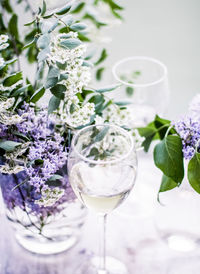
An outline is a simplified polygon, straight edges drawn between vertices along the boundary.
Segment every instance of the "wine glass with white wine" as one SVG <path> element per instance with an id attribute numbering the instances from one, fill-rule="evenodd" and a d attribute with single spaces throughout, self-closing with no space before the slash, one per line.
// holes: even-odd
<path id="1" fill-rule="evenodd" d="M 137 159 L 133 140 L 129 132 L 120 127 L 113 125 L 93 125 L 84 128 L 77 133 L 73 139 L 68 161 L 68 170 L 70 183 L 75 193 L 79 199 L 84 205 L 98 214 L 99 220 L 101 225 L 100 234 L 100 252 L 99 257 L 94 257 L 86 265 L 82 265 L 78 273 L 91 274 L 126 274 L 127 272 L 126 267 L 122 263 L 115 259 L 110 258 L 107 260 L 105 249 L 105 223 L 107 214 L 111 212 L 121 204 L 129 194 L 133 187 L 135 182 L 137 167 Z"/>

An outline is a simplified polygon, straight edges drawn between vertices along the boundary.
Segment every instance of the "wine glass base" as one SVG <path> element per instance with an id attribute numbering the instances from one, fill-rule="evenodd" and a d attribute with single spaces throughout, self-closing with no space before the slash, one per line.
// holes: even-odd
<path id="1" fill-rule="evenodd" d="M 115 258 L 111 257 L 106 257 L 106 270 L 98 270 L 100 258 L 95 256 L 96 257 L 92 257 L 91 260 L 88 261 L 88 263 L 81 265 L 81 267 L 76 270 L 75 274 L 115 274 L 129 274 L 129 273 L 125 265 L 120 261 Z"/>

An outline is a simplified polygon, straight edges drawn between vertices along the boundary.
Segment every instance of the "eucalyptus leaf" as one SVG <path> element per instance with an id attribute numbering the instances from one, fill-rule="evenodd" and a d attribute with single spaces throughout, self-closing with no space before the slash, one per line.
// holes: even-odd
<path id="1" fill-rule="evenodd" d="M 71 30 L 79 32 L 77 31 L 80 31 L 85 30 L 87 27 L 87 25 L 83 23 L 76 23 L 70 26 L 70 28 Z"/>
<path id="2" fill-rule="evenodd" d="M 48 179 L 50 181 L 60 180 L 63 179 L 63 176 L 62 176 L 58 174 L 55 174 Z"/>
<path id="3" fill-rule="evenodd" d="M 12 141 L 0 141 L 0 148 L 6 151 L 7 152 L 11 152 L 15 150 L 15 148 L 19 146 L 20 144 L 21 146 L 21 143 Z"/>
<path id="4" fill-rule="evenodd" d="M 62 15 L 67 13 L 71 8 L 71 4 L 67 4 L 67 5 L 63 7 L 55 13 L 57 14 L 55 15 Z"/>
<path id="5" fill-rule="evenodd" d="M 78 39 L 74 38 L 71 38 L 64 40 L 60 42 L 60 46 L 71 50 L 77 47 L 81 44 L 81 41 Z"/>
<path id="6" fill-rule="evenodd" d="M 37 47 L 41 49 L 44 49 L 48 47 L 50 43 L 50 35 L 46 33 L 42 35 L 41 35 L 37 41 Z"/>
<path id="7" fill-rule="evenodd" d="M 45 88 L 50 88 L 56 85 L 57 84 L 60 72 L 58 68 L 54 66 L 50 66 L 49 69 L 47 77 L 47 82 L 46 80 Z"/>
<path id="8" fill-rule="evenodd" d="M 114 85 L 106 87 L 101 89 L 97 89 L 96 92 L 101 93 L 109 92 L 114 90 L 118 88 L 118 87 L 122 85 L 120 84 L 116 85 Z"/>
<path id="9" fill-rule="evenodd" d="M 61 100 L 55 96 L 52 96 L 49 102 L 48 109 L 48 114 L 54 113 L 52 112 L 59 108 L 60 102 Z"/>

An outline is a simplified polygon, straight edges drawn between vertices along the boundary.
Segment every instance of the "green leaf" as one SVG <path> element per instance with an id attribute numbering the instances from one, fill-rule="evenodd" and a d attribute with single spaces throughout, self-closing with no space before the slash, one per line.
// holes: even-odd
<path id="1" fill-rule="evenodd" d="M 47 7 L 46 6 L 46 2 L 43 0 L 43 4 L 41 12 L 41 16 L 42 16 L 46 13 Z"/>
<path id="2" fill-rule="evenodd" d="M 32 46 L 36 41 L 35 37 L 33 40 L 22 48 L 24 50 Z"/>
<path id="3" fill-rule="evenodd" d="M 145 151 L 147 152 L 149 149 L 150 145 L 154 138 L 157 133 L 157 130 L 154 128 L 150 127 L 146 127 L 144 128 L 138 128 L 138 130 L 139 134 L 143 137 L 145 137 L 145 139 L 142 144 L 142 147 L 143 145 Z"/>
<path id="4" fill-rule="evenodd" d="M 32 103 L 36 103 L 44 94 L 45 93 L 45 89 L 46 88 L 42 87 L 34 93 L 30 100 Z"/>
<path id="5" fill-rule="evenodd" d="M 81 44 L 81 41 L 78 39 L 74 38 L 71 38 L 64 40 L 60 42 L 60 46 L 71 50 L 72 49 L 76 48 L 77 47 Z"/>
<path id="6" fill-rule="evenodd" d="M 132 87 L 126 87 L 126 93 L 128 96 L 132 96 L 134 93 L 134 88 Z"/>
<path id="7" fill-rule="evenodd" d="M 155 164 L 166 176 L 170 178 L 177 183 L 181 183 L 183 179 L 184 175 L 183 157 L 182 148 L 182 142 L 180 137 L 178 136 L 170 135 L 166 137 L 158 144 L 157 144 L 154 150 L 154 160 Z"/>
<path id="8" fill-rule="evenodd" d="M 196 152 L 192 159 L 189 161 L 188 168 L 188 179 L 190 184 L 194 190 L 200 194 L 200 153 L 198 153 Z"/>
<path id="9" fill-rule="evenodd" d="M 85 30 L 87 27 L 87 25 L 83 23 L 76 23 L 70 26 L 70 28 L 71 30 L 79 32 L 77 31 L 80 31 Z"/>
<path id="10" fill-rule="evenodd" d="M 15 131 L 13 131 L 12 134 L 16 136 L 25 141 L 30 141 L 30 139 L 25 135 L 19 132 Z"/>
<path id="11" fill-rule="evenodd" d="M 61 100 L 55 96 L 52 96 L 49 102 L 48 109 L 48 114 L 49 114 L 53 113 L 57 108 L 58 110 L 58 108 L 60 104 L 60 102 Z"/>
<path id="12" fill-rule="evenodd" d="M 107 57 L 108 55 L 106 49 L 103 49 L 99 58 L 94 64 L 96 66 L 103 62 Z"/>
<path id="13" fill-rule="evenodd" d="M 99 68 L 96 72 L 96 78 L 99 82 L 102 78 L 102 76 L 105 69 L 105 67 L 103 67 Z"/>
<path id="14" fill-rule="evenodd" d="M 44 161 L 45 160 L 40 159 L 36 159 L 34 162 L 35 165 L 40 166 L 38 165 L 43 165 Z"/>
<path id="15" fill-rule="evenodd" d="M 1 3 L 2 7 L 9 13 L 12 13 L 13 11 L 13 10 L 10 4 L 9 0 L 2 0 Z"/>
<path id="16" fill-rule="evenodd" d="M 47 89 L 52 87 L 56 85 L 57 84 L 60 72 L 58 68 L 53 66 L 51 66 L 50 65 L 49 70 L 47 77 L 47 80 L 45 85 L 45 89 L 46 87 Z"/>
<path id="17" fill-rule="evenodd" d="M 3 81 L 3 85 L 6 87 L 9 87 L 13 85 L 19 81 L 23 79 L 22 74 L 22 72 L 18 72 L 13 74 L 12 74 Z"/>
<path id="18" fill-rule="evenodd" d="M 50 90 L 53 95 L 60 99 L 64 99 L 64 92 L 66 91 L 66 87 L 65 86 L 61 84 L 57 84 L 57 85 L 51 88 Z"/>
<path id="19" fill-rule="evenodd" d="M 34 20 L 30 22 L 25 24 L 24 26 L 29 26 L 35 23 L 36 21 L 36 19 L 34 19 Z"/>
<path id="20" fill-rule="evenodd" d="M 117 104 L 115 105 L 122 106 L 126 106 L 132 104 L 131 102 L 127 101 L 118 101 L 113 103 Z"/>
<path id="21" fill-rule="evenodd" d="M 162 127 L 163 127 L 162 129 L 158 131 L 158 132 L 160 139 L 163 139 L 164 138 L 167 131 L 169 127 L 170 125 L 171 127 L 171 122 L 168 120 L 162 118 L 157 115 L 156 116 L 154 122 L 155 128 L 160 129 Z M 172 128 L 169 133 L 169 134 L 173 134 L 177 132 Z M 163 126 L 166 125 L 166 127 Z"/>
<path id="22" fill-rule="evenodd" d="M 18 31 L 18 18 L 16 14 L 13 14 L 10 20 L 8 25 L 8 29 L 10 33 L 13 37 L 18 40 L 19 36 Z"/>
<path id="23" fill-rule="evenodd" d="M 67 13 L 71 8 L 71 4 L 67 4 L 67 5 L 63 7 L 55 13 L 57 14 L 55 15 L 62 15 Z"/>
<path id="24" fill-rule="evenodd" d="M 6 152 L 10 152 L 14 150 L 15 150 L 16 147 L 20 145 L 21 145 L 21 143 L 12 141 L 0 141 L 0 148 L 6 151 Z"/>
<path id="25" fill-rule="evenodd" d="M 71 11 L 71 13 L 78 13 L 84 8 L 85 4 L 84 2 L 81 2 L 77 4 Z"/>
<path id="26" fill-rule="evenodd" d="M 159 191 L 159 193 L 167 191 L 172 189 L 178 186 L 178 184 L 172 180 L 172 179 L 168 177 L 163 174 L 161 185 Z"/>
<path id="27" fill-rule="evenodd" d="M 106 87 L 101 89 L 97 89 L 96 92 L 101 93 L 109 92 L 114 90 L 118 88 L 120 85 L 119 83 L 118 85 L 114 85 Z"/>
<path id="28" fill-rule="evenodd" d="M 103 26 L 107 26 L 107 24 L 101 21 L 99 21 L 95 14 L 91 13 L 93 12 L 86 11 L 88 12 L 84 15 L 83 19 L 87 19 L 89 20 L 94 24 L 95 24 L 98 29 L 102 27 Z"/>

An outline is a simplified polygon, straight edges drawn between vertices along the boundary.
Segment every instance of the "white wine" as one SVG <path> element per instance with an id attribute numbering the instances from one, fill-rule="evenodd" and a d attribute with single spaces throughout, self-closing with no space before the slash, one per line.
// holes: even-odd
<path id="1" fill-rule="evenodd" d="M 106 214 L 108 213 L 120 205 L 122 201 L 126 198 L 132 188 L 135 177 L 135 169 L 129 165 L 117 166 L 94 166 L 92 167 L 85 163 L 81 162 L 74 165 L 70 173 L 69 179 L 73 189 L 75 193 L 81 202 L 87 207 L 99 213 Z"/>
<path id="2" fill-rule="evenodd" d="M 129 194 L 130 190 L 125 192 L 111 196 L 97 196 L 91 195 L 81 192 L 80 191 L 78 196 L 85 206 L 92 210 L 97 212 L 98 213 L 106 214 L 110 212 L 114 209 L 119 205 L 121 204 L 121 203 L 126 197 Z"/>

